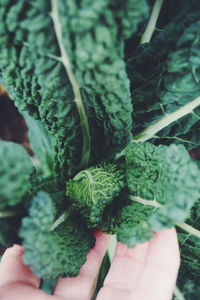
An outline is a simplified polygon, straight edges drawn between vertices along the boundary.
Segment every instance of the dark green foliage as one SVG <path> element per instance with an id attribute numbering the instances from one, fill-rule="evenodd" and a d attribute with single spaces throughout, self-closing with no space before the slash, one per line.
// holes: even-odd
<path id="1" fill-rule="evenodd" d="M 128 247 L 135 247 L 138 243 L 142 243 L 152 238 L 153 234 L 152 230 L 148 223 L 148 219 L 149 217 L 155 209 L 155 208 L 151 207 L 147 207 L 139 203 L 133 203 L 135 204 L 125 206 L 120 213 L 117 218 L 117 240 L 123 243 L 127 244 Z"/>
<path id="2" fill-rule="evenodd" d="M 197 237 L 188 234 L 180 230 L 178 232 L 179 241 L 181 252 L 181 265 L 178 280 L 178 285 L 187 300 L 198 300 L 200 292 L 199 282 L 200 280 L 200 241 Z M 190 218 L 186 221 L 195 228 L 200 230 L 200 201 L 198 201 L 191 211 Z"/>
<path id="3" fill-rule="evenodd" d="M 29 217 L 24 218 L 22 222 L 22 227 L 20 231 L 20 235 L 24 240 L 23 244 L 26 250 L 24 257 L 24 262 L 29 265 L 36 275 L 45 279 L 52 278 L 56 278 L 60 276 L 76 276 L 79 272 L 80 268 L 86 260 L 87 253 L 94 244 L 94 238 L 91 232 L 86 227 L 80 217 L 74 211 L 70 212 L 67 220 L 62 223 L 53 230 L 51 228 L 55 219 L 56 211 L 55 207 L 50 197 L 47 193 L 41 191 L 33 198 L 31 207 L 29 213 Z"/>
<path id="4" fill-rule="evenodd" d="M 30 159 L 25 149 L 20 145 L 11 142 L 1 141 L 0 139 L 0 207 L 1 209 L 7 206 L 12 206 L 22 201 L 24 194 L 29 190 L 30 186 L 29 178 L 32 171 L 32 164 Z"/>
<path id="5" fill-rule="evenodd" d="M 44 291 L 48 294 L 53 294 L 54 288 L 57 282 L 57 279 L 49 279 L 45 280 L 42 280 L 40 285 L 40 289 Z"/>
<path id="6" fill-rule="evenodd" d="M 11 211 L 11 215 L 12 216 L 8 217 L 3 216 L 3 212 L 1 210 L 0 215 L 0 248 L 3 247 L 7 247 L 11 246 L 15 243 L 19 243 L 20 241 L 19 236 L 18 238 L 18 233 L 21 223 L 21 217 L 19 216 L 13 216 Z M 16 213 L 17 215 L 17 210 Z"/>
<path id="7" fill-rule="evenodd" d="M 137 196 L 146 200 L 153 200 L 161 205 L 155 213 L 149 218 L 149 223 L 154 231 L 158 231 L 166 227 L 171 227 L 175 224 L 182 222 L 188 217 L 191 208 L 200 196 L 200 170 L 190 158 L 188 153 L 183 145 L 170 145 L 169 147 L 162 145 L 156 146 L 148 142 L 146 143 L 133 143 L 129 145 L 125 151 L 126 162 L 127 170 L 126 174 L 129 191 L 132 195 Z"/>
<path id="8" fill-rule="evenodd" d="M 198 0 L 183 0 L 165 1 L 150 43 L 139 45 L 139 40 L 147 22 L 148 12 L 152 10 L 154 0 L 84 0 L 76 1 L 66 0 L 28 1 L 1 0 L 0 8 L 0 83 L 4 85 L 25 119 L 29 129 L 30 145 L 34 153 L 32 159 L 34 169 L 25 150 L 19 145 L 0 141 L 0 245 L 7 246 L 21 239 L 25 249 L 24 261 L 45 283 L 40 287 L 46 290 L 59 276 L 76 276 L 86 260 L 86 255 L 95 242 L 92 230 L 97 229 L 117 235 L 117 239 L 131 247 L 150 239 L 153 233 L 177 225 L 184 229 L 182 222 L 188 219 L 190 236 L 179 229 L 182 262 L 178 285 L 187 300 L 199 299 L 200 263 L 199 223 L 200 173 L 199 164 L 191 160 L 186 149 L 200 146 L 200 87 L 199 83 L 200 39 L 200 5 Z M 22 219 L 20 238 L 17 233 Z M 192 105 L 197 97 L 195 110 Z"/>
<path id="9" fill-rule="evenodd" d="M 108 254 L 107 251 L 103 259 L 99 273 L 97 281 L 97 283 L 95 291 L 92 297 L 92 300 L 95 300 L 97 296 L 98 293 L 103 286 L 104 282 L 105 279 L 109 270 L 110 266 L 110 259 Z"/>
<path id="10" fill-rule="evenodd" d="M 99 161 L 102 156 L 107 157 L 112 156 L 123 148 L 131 139 L 131 129 L 132 123 L 131 116 L 132 108 L 128 81 L 123 58 L 124 39 L 128 37 L 137 29 L 137 25 L 147 13 L 148 9 L 145 1 L 128 1 L 123 4 L 119 1 L 104 0 L 98 1 L 80 1 L 79 6 L 71 0 L 55 2 L 37 0 L 33 3 L 22 0 L 15 3 L 11 0 L 4 0 L 0 5 L 0 19 L 4 21 L 0 29 L 0 60 L 1 72 L 0 79 L 9 91 L 11 96 L 18 108 L 22 111 L 27 111 L 30 115 L 39 120 L 45 125 L 52 138 L 56 154 L 56 167 L 63 176 L 71 175 L 83 168 L 90 162 Z M 66 67 L 66 55 L 70 60 L 70 64 L 76 83 L 72 87 L 69 67 Z M 76 94 L 80 87 L 81 94 L 78 100 Z"/>
<path id="11" fill-rule="evenodd" d="M 52 175 L 53 171 L 55 155 L 54 149 L 51 136 L 50 137 L 47 131 L 40 121 L 34 119 L 29 115 L 27 113 L 23 113 L 23 116 L 25 120 L 28 127 L 28 133 L 30 144 L 30 146 L 32 150 L 33 151 L 37 161 L 36 163 L 38 172 L 41 173 L 42 177 L 47 177 Z"/>
<path id="12" fill-rule="evenodd" d="M 21 0 L 14 4 L 8 0 L 0 5 L 1 18 L 4 22 L 0 29 L 0 63 L 3 74 L 3 79 L 7 86 L 11 96 L 20 110 L 26 110 L 29 114 L 43 122 L 52 136 L 55 136 L 54 145 L 58 154 L 57 163 L 61 169 L 64 163 L 61 159 L 68 151 L 68 157 L 65 164 L 65 170 L 69 163 L 68 159 L 71 159 L 71 164 L 76 165 L 75 156 L 80 159 L 75 148 L 69 146 L 76 138 L 76 145 L 81 148 L 81 141 L 82 141 L 80 128 L 78 128 L 79 118 L 76 109 L 72 100 L 72 90 L 64 68 L 60 62 L 48 55 L 58 57 L 60 53 L 55 35 L 51 18 L 48 12 L 50 12 L 50 2 L 34 1 L 34 5 L 26 1 Z"/>
<path id="13" fill-rule="evenodd" d="M 198 37 L 200 25 L 199 20 L 200 15 L 199 10 L 200 7 L 198 1 L 181 1 L 183 2 L 178 11 L 178 16 L 174 17 L 171 23 L 165 27 L 161 33 L 157 33 L 151 43 L 138 48 L 133 57 L 128 63 L 128 70 L 131 81 L 131 85 L 133 104 L 135 108 L 133 115 L 134 120 L 133 127 L 133 133 L 136 135 L 150 125 L 155 123 L 166 115 L 171 113 L 198 97 L 200 92 L 199 87 L 199 48 Z M 182 118 L 177 120 L 157 133 L 158 137 L 162 137 L 164 143 L 178 142 L 177 143 L 183 142 L 189 149 L 199 144 L 199 108 L 195 108 L 194 112 Z"/>
<path id="14" fill-rule="evenodd" d="M 115 17 L 118 18 L 118 22 L 120 22 L 120 26 L 122 29 L 122 34 L 126 39 L 131 37 L 137 30 L 138 24 L 146 17 L 148 17 L 149 8 L 146 0 L 130 0 L 122 1 L 118 0 L 116 1 L 112 1 L 112 6 L 115 11 Z"/>
<path id="15" fill-rule="evenodd" d="M 118 197 L 125 183 L 124 180 L 124 175 L 122 171 L 115 165 L 109 164 L 101 164 L 103 165 L 96 166 L 80 172 L 72 179 L 67 182 L 66 191 L 67 196 L 73 201 L 73 205 L 80 210 L 83 215 L 89 223 L 90 226 L 95 227 L 102 221 L 102 217 L 105 209 L 114 199 Z"/>
<path id="16" fill-rule="evenodd" d="M 82 89 L 86 107 L 88 111 L 90 122 L 96 125 L 90 127 L 94 141 L 92 145 L 97 156 L 108 155 L 112 153 L 114 149 L 118 151 L 124 147 L 131 138 L 130 130 L 131 122 L 131 113 L 132 109 L 131 104 L 129 88 L 129 82 L 125 70 L 125 65 L 123 59 L 123 40 L 136 30 L 137 24 L 147 12 L 147 6 L 145 1 L 127 1 L 123 2 L 119 1 L 101 0 L 103 1 L 81 1 L 79 10 L 72 1 L 62 1 L 60 11 L 66 11 L 70 17 L 66 19 L 66 14 L 61 15 L 66 48 L 68 48 L 71 60 L 72 61 L 76 77 Z M 70 43 L 73 38 L 74 44 Z"/>

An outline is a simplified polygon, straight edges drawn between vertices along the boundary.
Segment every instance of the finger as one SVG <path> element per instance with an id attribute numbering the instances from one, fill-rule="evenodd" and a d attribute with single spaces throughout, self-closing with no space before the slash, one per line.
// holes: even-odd
<path id="1" fill-rule="evenodd" d="M 4 254 L 1 261 L 0 266 L 0 286 L 13 282 L 22 282 L 30 285 L 34 287 L 39 287 L 40 281 L 40 279 L 33 274 L 31 270 L 27 266 L 23 264 L 22 260 L 22 256 L 24 252 L 23 247 L 22 247 L 18 245 L 14 245 L 13 247 L 7 249 Z"/>
<path id="2" fill-rule="evenodd" d="M 160 300 L 171 299 L 179 267 L 180 261 L 179 251 L 177 238 L 176 233 L 174 229 L 169 229 L 171 230 L 166 230 L 160 233 L 155 234 L 155 236 L 150 242 L 149 251 L 146 266 L 143 271 L 139 279 L 134 292 L 132 300 L 139 299 L 144 300 L 148 295 L 148 299 L 158 299 Z"/>
<path id="3" fill-rule="evenodd" d="M 171 299 L 173 292 L 177 276 L 180 263 L 180 257 L 177 237 L 175 229 L 169 229 L 159 233 L 156 233 L 153 239 L 149 243 L 149 248 L 147 260 L 146 265 L 141 274 L 136 285 L 136 288 L 131 299 L 136 300 L 140 299 L 142 300 L 146 299 L 161 300 L 166 300 Z"/>
<path id="4" fill-rule="evenodd" d="M 145 265 L 147 257 L 148 252 L 149 242 L 137 245 L 136 247 L 131 249 L 122 243 L 118 243 L 111 267 L 105 280 L 103 288 L 100 291 L 98 295 L 97 300 L 116 299 L 128 299 L 129 296 L 134 287 L 136 281 L 143 269 Z"/>
<path id="5" fill-rule="evenodd" d="M 83 299 L 91 299 L 93 293 L 95 288 L 98 275 L 101 264 L 107 248 L 108 246 L 109 236 L 99 231 L 95 235 L 96 239 L 96 243 L 94 248 L 92 248 L 88 254 L 86 263 L 82 267 L 78 276 L 74 278 L 60 278 L 58 281 L 54 291 L 54 295 L 66 297 L 70 299 L 74 299 L 78 298 Z"/>

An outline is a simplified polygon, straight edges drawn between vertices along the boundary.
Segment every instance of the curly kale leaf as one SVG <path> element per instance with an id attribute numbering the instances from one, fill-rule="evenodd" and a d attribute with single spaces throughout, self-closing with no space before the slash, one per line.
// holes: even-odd
<path id="1" fill-rule="evenodd" d="M 156 146 L 150 143 L 133 143 L 128 146 L 125 152 L 127 171 L 126 170 L 129 192 L 133 195 L 148 200 L 156 201 L 161 206 L 155 214 L 151 217 L 150 221 L 151 225 L 154 230 L 160 230 L 164 226 L 172 226 L 175 224 L 182 222 L 188 217 L 190 209 L 198 199 L 200 195 L 200 171 L 197 165 L 191 159 L 187 151 L 183 145 L 175 145 L 173 144 L 168 147 L 163 145 Z"/>
<path id="2" fill-rule="evenodd" d="M 121 191 L 125 184 L 124 179 L 124 175 L 122 171 L 116 165 L 110 164 L 102 164 L 95 167 L 92 167 L 86 170 L 80 172 L 72 179 L 67 182 L 66 189 L 66 193 L 72 201 L 73 205 L 77 208 L 86 219 L 90 226 L 94 227 L 101 223 L 104 211 L 108 205 L 118 197 Z"/>
<path id="3" fill-rule="evenodd" d="M 198 299 L 200 291 L 199 283 L 200 279 L 200 240 L 196 237 L 179 230 L 178 235 L 181 252 L 181 263 L 178 280 L 178 286 L 186 299 L 189 300 Z M 200 201 L 198 201 L 191 211 L 189 219 L 188 218 L 187 223 L 199 230 L 200 230 Z"/>
<path id="4" fill-rule="evenodd" d="M 113 155 L 113 152 L 119 151 L 131 139 L 131 114 L 132 108 L 129 87 L 129 81 L 126 74 L 125 65 L 123 58 L 124 39 L 122 33 L 122 29 L 118 20 L 117 16 L 124 8 L 119 6 L 113 11 L 113 1 L 108 0 L 94 1 L 80 1 L 79 8 L 71 1 L 61 1 L 57 11 L 60 15 L 59 19 L 62 24 L 62 30 L 64 38 L 63 43 L 68 52 L 74 73 L 80 86 L 89 120 L 92 139 L 91 146 L 95 155 L 98 159 L 103 156 Z"/>
<path id="5" fill-rule="evenodd" d="M 74 276 L 78 275 L 81 266 L 85 263 L 87 254 L 89 250 L 94 244 L 95 240 L 91 232 L 87 228 L 81 218 L 73 211 L 69 210 L 67 219 L 56 227 L 57 228 L 52 229 L 56 213 L 56 209 L 50 197 L 46 192 L 40 191 L 32 200 L 32 205 L 29 212 L 29 216 L 24 218 L 22 221 L 22 226 L 20 230 L 20 235 L 23 239 L 23 244 L 25 248 L 25 253 L 23 259 L 25 264 L 29 265 L 36 275 L 45 279 L 54 278 L 65 276 Z"/>
<path id="6" fill-rule="evenodd" d="M 148 4 L 146 0 L 128 0 L 124 1 L 116 0 L 118 1 L 113 1 L 112 5 L 112 9 L 113 9 L 115 13 L 115 17 L 118 18 L 118 22 L 120 23 L 121 30 L 123 35 L 125 39 L 129 38 L 137 31 L 138 25 L 139 23 L 145 19 L 148 15 L 149 9 Z"/>
<path id="7" fill-rule="evenodd" d="M 119 214 L 118 213 L 116 225 L 117 223 L 117 239 L 121 242 L 127 244 L 128 247 L 135 247 L 138 243 L 142 243 L 147 241 L 151 239 L 153 235 L 153 233 L 148 223 L 148 218 L 155 209 L 156 208 L 150 207 L 145 207 L 145 206 L 138 203 L 135 203 L 135 204 L 124 206 L 120 213 Z"/>
<path id="8" fill-rule="evenodd" d="M 137 0 L 133 1 L 117 2 L 115 6 L 111 0 L 93 1 L 89 0 L 78 3 L 68 0 L 42 2 L 38 0 L 31 2 L 20 0 L 15 3 L 11 0 L 4 0 L 0 5 L 0 19 L 4 20 L 0 30 L 0 80 L 5 85 L 16 105 L 21 111 L 25 111 L 43 123 L 52 137 L 56 155 L 56 168 L 60 175 L 71 176 L 91 163 L 97 162 L 103 157 L 109 157 L 121 150 L 131 139 L 132 120 L 131 115 L 132 107 L 129 86 L 129 82 L 124 61 L 124 40 L 136 30 L 138 24 L 144 17 L 148 10 L 146 2 Z"/>
<path id="9" fill-rule="evenodd" d="M 133 132 L 137 139 L 160 138 L 162 143 L 183 142 L 189 149 L 199 144 L 199 121 L 200 113 L 199 108 L 200 100 L 196 101 L 195 106 L 192 106 L 193 100 L 200 96 L 199 81 L 199 67 L 198 63 L 199 57 L 199 45 L 198 40 L 200 24 L 199 19 L 199 6 L 198 1 L 191 1 L 188 5 L 188 10 L 180 6 L 180 13 L 170 24 L 165 27 L 163 31 L 155 36 L 151 43 L 138 48 L 133 59 L 129 61 L 128 73 L 130 74 L 131 82 L 131 90 L 134 108 L 133 117 L 134 122 L 133 127 Z M 150 135 L 145 137 L 147 130 L 152 125 L 157 125 L 157 130 Z M 165 124 L 159 128 L 159 121 L 166 120 Z M 178 110 L 185 107 L 186 113 L 183 110 L 178 112 Z M 177 112 L 175 116 L 171 117 L 173 112 Z"/>
<path id="10" fill-rule="evenodd" d="M 183 145 L 175 145 L 173 144 L 168 147 L 163 145 L 156 146 L 148 142 L 146 143 L 135 143 L 129 144 L 125 151 L 126 167 L 126 174 L 128 190 L 129 205 L 122 208 L 117 219 L 117 235 L 119 240 L 125 243 L 130 247 L 132 247 L 139 243 L 149 239 L 154 231 L 159 231 L 165 228 L 169 228 L 184 221 L 189 216 L 190 210 L 200 196 L 200 171 L 195 162 L 191 160 L 187 151 Z"/>
<path id="11" fill-rule="evenodd" d="M 42 121 L 45 125 L 53 139 L 54 146 L 57 154 L 57 166 L 61 173 L 61 169 L 67 171 L 69 166 L 78 164 L 80 159 L 80 152 L 76 149 L 81 149 L 82 145 L 82 139 L 79 116 L 75 105 L 73 101 L 73 94 L 71 86 L 63 64 L 57 59 L 60 55 L 60 52 L 53 26 L 52 19 L 49 13 L 51 12 L 50 1 L 41 2 L 40 0 L 34 1 L 34 4 L 21 0 L 14 4 L 13 1 L 7 0 L 0 4 L 0 11 L 1 17 L 4 21 L 0 29 L 0 64 L 2 72 L 3 81 L 16 105 L 21 111 L 25 111 L 35 118 Z"/>
<path id="12" fill-rule="evenodd" d="M 55 154 L 52 139 L 50 135 L 48 133 L 46 129 L 39 120 L 36 120 L 26 113 L 24 111 L 23 116 L 24 118 L 28 127 L 28 133 L 30 144 L 30 146 L 36 157 L 37 161 L 36 167 L 42 177 L 47 177 L 53 174 L 53 170 Z"/>
<path id="13" fill-rule="evenodd" d="M 23 197 L 26 193 L 30 187 L 30 183 L 29 180 L 31 173 L 33 169 L 31 161 L 25 149 L 20 145 L 14 143 L 0 140 L 0 208 L 3 208 L 7 206 L 12 206 L 22 201 Z"/>

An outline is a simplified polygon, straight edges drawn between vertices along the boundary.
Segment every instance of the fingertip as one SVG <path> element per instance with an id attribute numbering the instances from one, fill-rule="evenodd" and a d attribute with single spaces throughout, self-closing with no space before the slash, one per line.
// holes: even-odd
<path id="1" fill-rule="evenodd" d="M 2 257 L 2 261 L 5 257 L 7 257 L 11 255 L 22 256 L 24 252 L 24 248 L 21 245 L 15 244 L 14 245 L 6 249 Z"/>
<path id="2" fill-rule="evenodd" d="M 39 286 L 40 279 L 36 276 L 33 273 L 29 268 L 28 266 L 23 263 L 22 256 L 24 253 L 24 248 L 17 244 L 15 244 L 11 247 L 7 248 L 2 257 L 2 259 L 0 265 L 0 286 L 13 282 L 22 282 L 26 283 L 35 287 Z"/>
<path id="3" fill-rule="evenodd" d="M 100 250 L 100 252 L 104 251 L 103 252 L 107 249 L 109 240 L 110 240 L 110 235 L 102 232 L 102 231 L 99 230 L 94 233 L 94 235 L 96 239 L 95 245 L 94 246 L 90 251 L 95 249 L 98 253 Z"/>
<path id="4" fill-rule="evenodd" d="M 101 231 L 102 230 L 98 230 L 94 232 L 94 235 L 96 239 L 105 239 L 106 240 L 110 238 L 110 235 Z"/>
<path id="5" fill-rule="evenodd" d="M 176 230 L 175 228 L 169 228 L 171 229 L 166 229 L 160 232 L 156 233 L 150 242 L 149 261 L 150 259 L 151 263 L 159 264 L 168 269 L 174 272 L 178 270 L 180 265 L 180 253 L 178 239 L 177 235 Z"/>

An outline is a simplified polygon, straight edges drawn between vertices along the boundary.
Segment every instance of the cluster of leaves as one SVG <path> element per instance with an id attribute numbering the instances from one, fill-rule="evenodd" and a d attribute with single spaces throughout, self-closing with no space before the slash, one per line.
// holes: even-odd
<path id="1" fill-rule="evenodd" d="M 200 104 L 199 73 L 199 47 L 200 9 L 198 0 L 177 0 L 172 3 L 165 2 L 157 23 L 161 30 L 156 29 L 150 43 L 139 45 L 138 40 L 152 8 L 152 1 L 130 0 L 123 1 L 115 0 L 47 1 L 3 0 L 0 4 L 0 17 L 3 21 L 0 26 L 0 80 L 26 121 L 29 131 L 30 146 L 35 155 L 31 159 L 22 146 L 0 140 L 0 245 L 6 246 L 20 240 L 25 248 L 24 260 L 38 276 L 44 279 L 55 279 L 60 276 L 76 276 L 84 263 L 89 250 L 95 243 L 93 232 L 97 229 L 116 234 L 118 240 L 132 247 L 151 238 L 153 232 L 178 225 L 182 262 L 178 284 L 187 300 L 195 299 L 199 292 L 198 281 L 200 277 L 199 228 L 200 212 L 200 166 L 188 155 L 188 149 L 199 147 L 199 108 Z"/>

